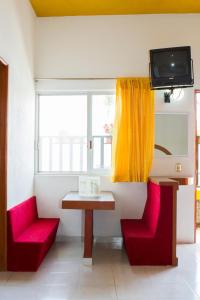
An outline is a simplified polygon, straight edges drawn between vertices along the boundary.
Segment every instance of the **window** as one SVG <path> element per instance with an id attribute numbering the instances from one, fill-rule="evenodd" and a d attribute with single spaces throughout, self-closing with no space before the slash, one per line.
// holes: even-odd
<path id="1" fill-rule="evenodd" d="M 72 173 L 101 172 L 106 173 L 111 167 L 112 134 L 114 117 L 114 108 L 115 98 L 114 94 L 108 93 L 94 93 L 90 92 L 84 93 L 77 93 L 75 94 L 49 95 L 39 94 L 37 98 L 37 134 L 36 139 L 37 143 L 36 160 L 36 164 L 37 172 L 42 173 Z"/>

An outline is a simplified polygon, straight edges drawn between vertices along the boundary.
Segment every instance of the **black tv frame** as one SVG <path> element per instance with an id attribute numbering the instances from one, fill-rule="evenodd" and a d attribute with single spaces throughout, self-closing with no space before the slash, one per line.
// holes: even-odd
<path id="1" fill-rule="evenodd" d="M 168 48 L 152 49 L 150 51 L 150 58 L 149 69 L 149 73 L 151 88 L 153 90 L 161 90 L 178 88 L 182 88 L 193 87 L 194 81 L 194 76 L 193 61 L 191 57 L 191 50 L 190 46 L 184 46 L 180 47 L 172 47 Z M 167 78 L 157 79 L 157 82 L 155 82 L 155 80 L 153 76 L 152 77 L 153 71 L 153 67 L 152 69 L 153 63 L 153 54 L 157 52 L 161 52 L 178 51 L 180 50 L 186 50 L 188 54 L 188 58 L 189 74 L 185 79 L 185 81 L 191 81 L 187 84 L 188 83 L 185 84 L 177 83 L 178 79 L 181 81 L 181 76 L 177 76 L 177 79 L 175 83 L 173 84 L 169 84 L 171 83 Z M 165 80 L 166 84 L 163 83 Z"/>

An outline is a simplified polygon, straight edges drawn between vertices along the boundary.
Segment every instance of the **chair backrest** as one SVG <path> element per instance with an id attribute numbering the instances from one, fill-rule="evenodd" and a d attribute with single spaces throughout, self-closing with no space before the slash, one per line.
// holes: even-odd
<path id="1" fill-rule="evenodd" d="M 143 215 L 143 219 L 146 224 L 150 230 L 152 234 L 155 234 L 157 227 L 160 213 L 161 199 L 160 190 L 160 186 L 152 182 L 148 182 L 147 187 L 147 199 Z"/>
<path id="2" fill-rule="evenodd" d="M 36 197 L 34 196 L 8 210 L 7 213 L 8 233 L 8 240 L 11 241 L 15 241 L 20 234 L 38 218 L 38 215 L 36 201 Z"/>

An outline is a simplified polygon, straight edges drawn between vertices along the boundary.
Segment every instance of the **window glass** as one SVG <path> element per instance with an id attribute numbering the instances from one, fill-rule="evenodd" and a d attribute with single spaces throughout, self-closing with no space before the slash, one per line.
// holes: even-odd
<path id="1" fill-rule="evenodd" d="M 39 171 L 47 172 L 50 171 L 86 171 L 87 167 L 87 96 L 83 95 L 57 95 L 55 96 L 40 96 L 39 101 L 39 157 L 40 155 L 39 164 Z"/>
<path id="2" fill-rule="evenodd" d="M 113 128 L 114 114 L 114 106 L 115 96 L 113 95 L 93 95 L 92 98 L 92 134 L 93 136 L 97 136 L 112 135 Z"/>
<path id="3" fill-rule="evenodd" d="M 93 169 L 107 169 L 111 167 L 111 157 L 112 143 L 113 123 L 114 119 L 115 97 L 114 95 L 92 95 L 92 125 L 93 147 Z"/>

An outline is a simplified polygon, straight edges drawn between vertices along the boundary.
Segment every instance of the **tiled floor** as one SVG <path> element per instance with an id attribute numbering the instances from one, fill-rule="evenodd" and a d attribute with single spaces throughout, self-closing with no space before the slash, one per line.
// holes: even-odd
<path id="1" fill-rule="evenodd" d="M 0 273 L 0 300 L 25 300 L 111 300 L 200 300 L 200 244 L 192 245 L 178 245 L 177 250 L 179 259 L 179 263 L 178 267 L 138 267 L 129 265 L 127 259 L 125 252 L 121 249 L 121 241 L 116 239 L 111 243 L 96 243 L 94 249 L 94 262 L 93 266 L 84 266 L 81 259 L 82 253 L 82 243 L 78 240 L 56 243 L 51 250 L 37 273 Z"/>

